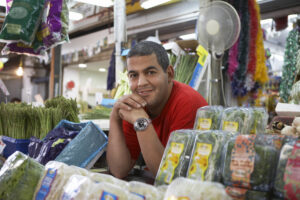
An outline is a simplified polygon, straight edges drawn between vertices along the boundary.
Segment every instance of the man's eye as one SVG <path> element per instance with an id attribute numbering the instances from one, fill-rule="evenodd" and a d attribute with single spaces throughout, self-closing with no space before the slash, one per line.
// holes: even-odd
<path id="1" fill-rule="evenodd" d="M 135 74 L 129 74 L 129 78 L 132 79 L 138 76 Z"/>
<path id="2" fill-rule="evenodd" d="M 148 71 L 148 74 L 151 75 L 152 75 L 156 73 L 155 71 Z"/>

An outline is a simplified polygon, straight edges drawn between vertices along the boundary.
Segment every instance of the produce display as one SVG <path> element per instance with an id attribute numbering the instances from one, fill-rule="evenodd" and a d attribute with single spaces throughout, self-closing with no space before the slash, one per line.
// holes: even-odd
<path id="1" fill-rule="evenodd" d="M 292 152 L 293 148 L 295 142 L 289 142 L 291 143 L 286 143 L 282 148 L 280 155 L 278 164 L 277 166 L 275 179 L 274 186 L 274 192 L 277 197 L 283 198 L 284 196 L 284 184 L 285 186 L 284 179 L 284 175 L 288 159 Z"/>
<path id="2" fill-rule="evenodd" d="M 224 109 L 222 114 L 221 125 L 220 129 L 223 130 L 228 131 L 232 131 L 238 133 L 245 134 L 249 134 L 250 132 L 251 124 L 253 123 L 248 123 L 252 121 L 252 109 L 250 109 L 239 107 L 230 107 L 225 109 Z"/>
<path id="3" fill-rule="evenodd" d="M 112 111 L 112 108 L 110 108 L 103 106 L 97 105 L 99 106 L 97 106 L 89 111 L 88 111 L 81 115 L 81 119 L 85 120 L 92 119 L 109 119 L 110 115 Z"/>
<path id="4" fill-rule="evenodd" d="M 32 200 L 34 193 L 36 187 L 42 175 L 45 167 L 38 163 L 34 160 L 20 152 L 17 151 L 9 157 L 4 164 L 0 171 L 0 199 L 11 200 Z"/>
<path id="5" fill-rule="evenodd" d="M 195 54 L 187 54 L 185 55 L 180 55 L 178 59 L 179 59 L 178 63 L 175 68 L 175 75 L 174 79 L 180 82 L 187 84 L 189 84 L 189 83 L 191 79 L 195 68 L 198 60 L 198 56 Z"/>
<path id="6" fill-rule="evenodd" d="M 226 145 L 224 153 L 224 166 L 222 175 L 224 184 L 228 186 L 232 186 L 245 188 L 254 190 L 258 191 L 267 192 L 270 190 L 272 182 L 272 178 L 274 174 L 275 166 L 277 162 L 278 156 L 278 151 L 275 146 L 271 137 L 270 140 L 268 135 L 239 135 L 231 139 L 230 139 Z"/>
<path id="7" fill-rule="evenodd" d="M 268 119 L 268 114 L 264 108 L 257 107 L 253 107 L 253 118 L 252 116 L 253 121 L 252 125 L 250 129 L 250 134 L 261 134 L 265 133 L 267 127 Z"/>
<path id="8" fill-rule="evenodd" d="M 300 104 L 300 80 L 298 81 L 297 82 L 293 84 L 290 94 L 290 99 L 289 103 L 298 104 Z"/>
<path id="9" fill-rule="evenodd" d="M 226 193 L 223 185 L 219 183 L 209 182 L 198 181 L 181 177 L 174 179 L 167 189 L 164 199 L 164 200 L 177 199 L 182 199 L 197 200 L 201 199 L 210 200 L 229 200 L 231 199 Z"/>
<path id="10" fill-rule="evenodd" d="M 77 167 L 73 166 L 69 166 L 63 163 L 54 161 L 51 161 L 46 164 L 44 173 L 42 177 L 39 181 L 36 188 L 34 198 L 36 200 L 50 200 L 59 199 L 61 196 L 63 192 L 63 187 L 71 176 L 76 174 L 78 175 L 82 175 L 86 176 L 88 175 L 88 171 L 82 168 Z"/>
<path id="11" fill-rule="evenodd" d="M 104 182 L 113 184 L 118 186 L 124 189 L 125 189 L 129 190 L 129 186 L 128 182 L 125 181 L 114 177 L 112 175 L 97 173 L 89 173 L 88 175 L 90 179 L 94 181 L 95 182 Z"/>
<path id="12" fill-rule="evenodd" d="M 194 129 L 197 130 L 215 130 L 219 129 L 220 125 L 221 116 L 222 116 L 223 107 L 221 106 L 206 106 L 199 108 L 197 111 L 196 118 L 194 124 Z"/>
<path id="13" fill-rule="evenodd" d="M 134 194 L 143 198 L 143 199 L 152 200 L 162 200 L 162 197 L 161 197 L 159 192 L 158 191 L 155 187 L 148 184 L 147 184 L 140 182 L 135 181 L 131 181 L 130 183 L 129 181 L 129 191 Z"/>
<path id="14" fill-rule="evenodd" d="M 270 196 L 270 194 L 266 192 L 262 192 L 250 190 L 243 188 L 230 187 L 226 187 L 226 191 L 227 193 L 232 199 L 237 200 L 269 200 Z"/>
<path id="15" fill-rule="evenodd" d="M 33 107 L 24 103 L 19 104 L 15 103 L 6 103 L 8 104 L 1 103 L 0 108 L 0 135 L 3 135 L 17 139 L 28 139 L 33 136 L 37 138 L 42 139 L 46 136 L 48 132 L 54 128 L 62 119 L 66 119 L 73 122 L 79 122 L 78 116 L 79 110 L 78 112 L 77 104 L 75 100 L 68 100 L 63 97 L 58 97 L 50 100 L 46 100 L 45 107 Z"/>
<path id="16" fill-rule="evenodd" d="M 155 181 L 155 185 L 170 184 L 173 179 L 180 176 L 185 176 L 188 166 L 189 160 L 189 156 L 187 159 L 186 155 L 190 155 L 192 149 L 192 145 L 194 137 L 193 131 L 189 130 L 178 130 L 171 133 L 160 164 L 159 169 L 157 173 Z"/>
<path id="17" fill-rule="evenodd" d="M 223 146 L 233 133 L 231 133 L 224 131 L 212 130 L 214 131 L 200 131 L 196 133 L 193 149 L 188 170 L 186 177 L 198 180 L 213 181 L 220 181 L 221 177 L 221 158 Z"/>
<path id="18" fill-rule="evenodd" d="M 68 180 L 64 186 L 63 185 L 62 196 L 58 198 L 60 199 L 67 200 L 77 200 L 90 199 L 90 195 L 91 187 L 92 189 L 94 183 L 89 177 L 80 175 L 72 175 Z"/>

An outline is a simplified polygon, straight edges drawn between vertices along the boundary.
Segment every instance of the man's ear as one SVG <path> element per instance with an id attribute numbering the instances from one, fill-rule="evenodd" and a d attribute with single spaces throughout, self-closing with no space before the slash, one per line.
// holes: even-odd
<path id="1" fill-rule="evenodd" d="M 169 65 L 166 71 L 166 72 L 168 76 L 168 82 L 171 82 L 173 80 L 174 76 L 174 69 L 172 65 Z"/>

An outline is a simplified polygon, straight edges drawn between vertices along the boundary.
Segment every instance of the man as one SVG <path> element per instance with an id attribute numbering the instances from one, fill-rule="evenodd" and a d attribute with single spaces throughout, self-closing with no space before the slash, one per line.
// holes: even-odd
<path id="1" fill-rule="evenodd" d="M 114 106 L 110 118 L 110 126 L 107 153 L 107 160 L 110 171 L 113 175 L 119 178 L 124 178 L 133 167 L 141 151 L 148 169 L 156 176 L 164 150 L 171 132 L 180 129 L 192 129 L 198 108 L 207 105 L 205 99 L 196 91 L 189 86 L 173 80 L 174 76 L 174 71 L 173 67 L 169 65 L 168 55 L 162 46 L 156 43 L 148 41 L 144 41 L 139 43 L 132 48 L 128 54 L 127 59 L 127 66 L 129 83 L 132 94 L 124 96 L 117 101 Z"/>

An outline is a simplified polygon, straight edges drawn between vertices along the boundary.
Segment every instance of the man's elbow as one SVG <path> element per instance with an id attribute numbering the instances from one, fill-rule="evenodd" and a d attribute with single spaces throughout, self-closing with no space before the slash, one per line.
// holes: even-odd
<path id="1" fill-rule="evenodd" d="M 128 172 L 126 172 L 118 170 L 112 170 L 111 168 L 110 173 L 115 177 L 121 179 L 125 178 L 128 174 Z"/>

